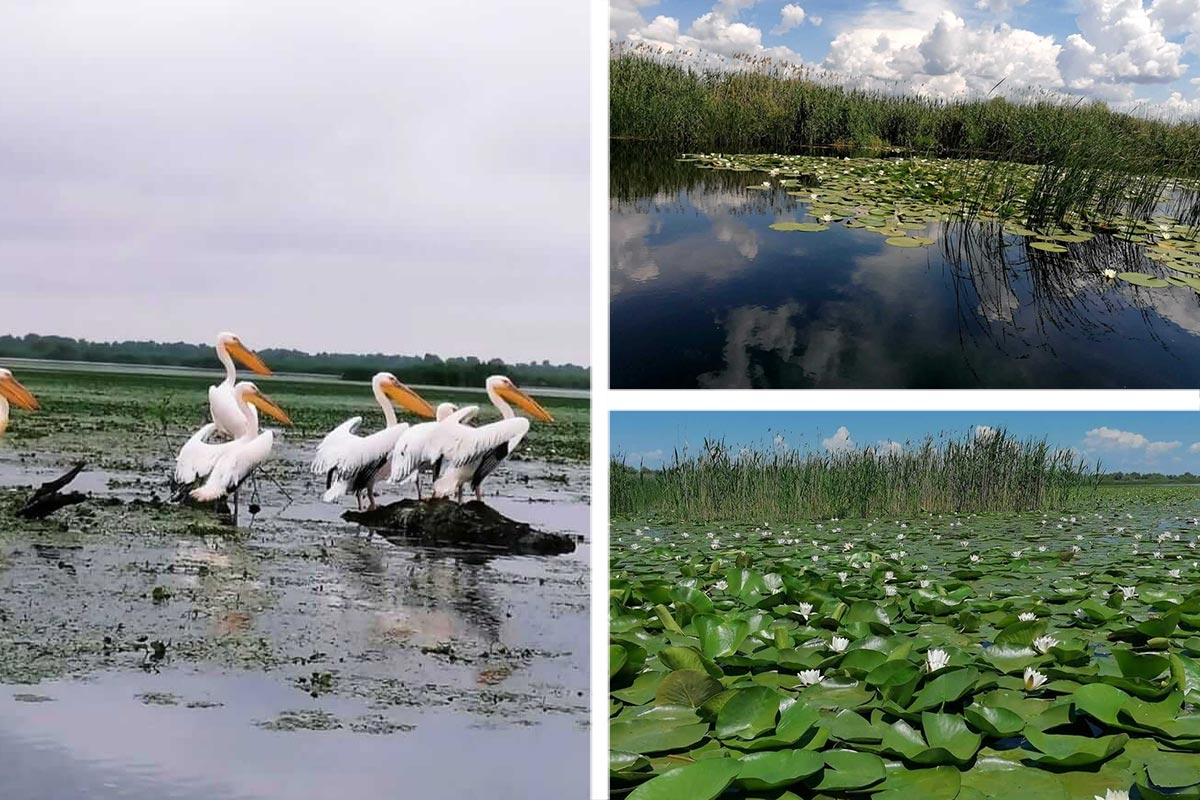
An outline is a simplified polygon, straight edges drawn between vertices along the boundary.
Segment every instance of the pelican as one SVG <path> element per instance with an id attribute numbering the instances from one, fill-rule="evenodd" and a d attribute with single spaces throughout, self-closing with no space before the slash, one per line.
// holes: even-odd
<path id="1" fill-rule="evenodd" d="M 225 378 L 221 383 L 209 387 L 209 398 L 211 418 L 216 430 L 232 439 L 240 437 L 246 430 L 248 417 L 235 397 L 234 392 L 236 377 L 234 359 L 247 368 L 260 375 L 270 375 L 271 371 L 255 353 L 243 344 L 236 334 L 229 332 L 220 332 L 216 340 L 217 357 L 225 368 Z M 253 406 L 246 406 L 254 419 L 257 424 L 257 413 Z"/>
<path id="2" fill-rule="evenodd" d="M 2 436 L 8 425 L 10 407 L 9 402 L 27 411 L 34 411 L 39 408 L 39 404 L 35 397 L 21 384 L 17 381 L 9 369 L 0 368 L 0 436 Z"/>
<path id="3" fill-rule="evenodd" d="M 348 491 L 353 491 L 358 502 L 358 509 L 362 509 L 362 494 L 366 493 L 370 510 L 375 508 L 374 484 L 387 473 L 395 444 L 411 427 L 406 423 L 398 423 L 392 402 L 422 417 L 435 417 L 435 411 L 430 404 L 388 372 L 379 372 L 372 379 L 372 391 L 385 416 L 386 428 L 366 436 L 357 435 L 356 431 L 364 418 L 357 416 L 349 419 L 325 436 L 318 448 L 312 467 L 312 473 L 325 476 L 326 490 L 322 496 L 323 501 L 332 502 Z"/>
<path id="4" fill-rule="evenodd" d="M 435 469 L 436 478 L 433 485 L 433 498 L 448 497 L 453 491 L 460 499 L 463 485 L 470 483 L 477 500 L 482 501 L 481 484 L 500 462 L 514 451 L 529 429 L 529 419 L 516 416 L 509 402 L 514 403 L 539 421 L 552 422 L 554 418 L 505 376 L 488 377 L 486 384 L 488 397 L 503 417 L 500 421 L 472 428 L 461 421 L 448 419 L 445 428 L 439 435 L 444 441 L 439 450 L 440 463 Z M 474 415 L 463 413 L 476 407 L 469 407 L 456 413 L 469 418 Z"/>
<path id="5" fill-rule="evenodd" d="M 234 497 L 234 524 L 237 525 L 238 507 L 238 489 L 254 470 L 270 456 L 274 434 L 269 430 L 259 433 L 256 407 L 287 426 L 292 424 L 287 414 L 272 400 L 263 394 L 252 382 L 240 382 L 234 388 L 234 397 L 244 421 L 243 432 L 238 438 L 223 445 L 207 445 L 201 436 L 208 424 L 186 443 L 179 456 L 183 459 L 185 450 L 191 453 L 213 453 L 196 446 L 221 448 L 213 459 L 203 484 L 190 492 L 192 498 L 199 501 L 212 501 L 231 493 Z M 197 472 L 206 468 L 200 455 L 193 455 L 189 463 Z M 177 462 L 177 476 L 180 469 Z"/>
<path id="6" fill-rule="evenodd" d="M 420 474 L 422 470 L 432 469 L 437 459 L 438 444 L 437 433 L 447 427 L 444 423 L 453 415 L 457 421 L 466 421 L 466 417 L 472 417 L 479 411 L 477 406 L 467 407 L 462 415 L 455 414 L 460 410 L 452 403 L 442 403 L 437 406 L 434 422 L 427 422 L 414 425 L 397 440 L 391 456 L 391 471 L 388 479 L 389 483 L 406 483 L 412 480 L 416 481 L 417 497 L 421 500 Z"/>

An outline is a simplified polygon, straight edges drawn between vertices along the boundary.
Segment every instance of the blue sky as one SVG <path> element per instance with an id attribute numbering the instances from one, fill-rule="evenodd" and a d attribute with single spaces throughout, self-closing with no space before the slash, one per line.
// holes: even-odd
<path id="1" fill-rule="evenodd" d="M 875 0 L 849 3 L 830 0 L 611 0 L 610 39 L 720 57 L 742 52 L 764 55 L 837 73 L 853 84 L 880 86 L 941 96 L 985 94 L 1000 78 L 1006 78 L 1002 92 L 1041 90 L 1105 100 L 1115 107 L 1155 115 L 1190 117 L 1200 115 L 1200 100 L 1193 79 L 1200 79 L 1200 0 Z"/>
<path id="2" fill-rule="evenodd" d="M 613 453 L 625 456 L 627 463 L 656 467 L 671 459 L 674 449 L 689 446 L 693 454 L 706 438 L 722 438 L 733 447 L 773 448 L 777 445 L 809 451 L 823 451 L 847 447 L 879 446 L 883 443 L 919 442 L 927 435 L 972 433 L 979 426 L 1002 427 L 1019 436 L 1046 436 L 1056 447 L 1073 449 L 1090 460 L 1101 459 L 1105 470 L 1181 473 L 1189 471 L 1200 475 L 1200 414 L 1193 412 L 1014 412 L 1010 411 L 916 412 L 838 412 L 612 412 L 610 433 Z"/>

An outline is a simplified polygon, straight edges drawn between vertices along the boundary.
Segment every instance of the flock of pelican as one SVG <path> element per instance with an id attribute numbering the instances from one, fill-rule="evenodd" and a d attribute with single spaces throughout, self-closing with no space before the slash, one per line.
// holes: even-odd
<path id="1" fill-rule="evenodd" d="M 538 421 L 553 422 L 552 416 L 504 375 L 487 378 L 486 393 L 503 418 L 498 422 L 477 426 L 470 424 L 480 410 L 478 406 L 457 407 L 444 402 L 435 409 L 423 398 L 389 372 L 379 372 L 371 381 L 373 395 L 384 415 L 386 427 L 368 435 L 358 433 L 363 417 L 351 417 L 325 436 L 317 448 L 311 472 L 324 478 L 323 501 L 334 502 L 347 493 L 354 493 L 360 509 L 365 495 L 370 509 L 376 507 L 375 486 L 382 479 L 399 484 L 414 482 L 421 500 L 420 477 L 425 471 L 432 474 L 431 498 L 454 497 L 460 501 L 467 485 L 481 501 L 483 481 L 520 443 L 529 430 L 529 419 L 515 415 L 514 404 Z M 236 521 L 239 488 L 270 455 L 274 441 L 273 431 L 259 429 L 259 410 L 287 426 L 292 423 L 287 413 L 249 381 L 238 381 L 234 361 L 260 375 L 272 374 L 264 362 L 233 333 L 223 332 L 216 339 L 216 354 L 225 369 L 225 380 L 209 388 L 210 420 L 189 438 L 177 454 L 174 482 L 198 501 L 211 501 L 233 494 Z M 412 425 L 398 420 L 396 407 L 432 421 Z M 9 397 L 23 396 L 15 388 Z M 219 433 L 224 441 L 211 441 Z"/>
<path id="2" fill-rule="evenodd" d="M 467 485 L 481 501 L 483 482 L 520 443 L 529 430 L 530 420 L 515 414 L 513 404 L 538 421 L 553 422 L 552 416 L 504 375 L 489 376 L 484 388 L 503 419 L 486 425 L 472 426 L 480 407 L 443 403 L 435 408 L 391 373 L 379 372 L 371 381 L 373 396 L 382 410 L 387 426 L 366 436 L 358 433 L 363 417 L 351 417 L 325 436 L 317 448 L 311 472 L 324 478 L 323 501 L 334 502 L 347 493 L 354 493 L 360 509 L 365 495 L 369 508 L 376 508 L 375 486 L 382 478 L 399 485 L 415 481 L 418 499 L 422 499 L 420 476 L 425 473 L 432 474 L 431 498 L 461 498 Z M 213 501 L 232 494 L 236 524 L 239 488 L 271 455 L 275 433 L 259 428 L 259 410 L 285 425 L 293 424 L 287 413 L 251 381 L 238 381 L 234 360 L 258 375 L 271 375 L 271 370 L 235 333 L 221 332 L 216 339 L 216 355 L 226 371 L 224 379 L 207 390 L 211 420 L 194 432 L 177 452 L 173 479 L 180 499 L 186 494 L 199 501 Z M 8 370 L 0 367 L 0 436 L 8 425 L 11 404 L 30 411 L 38 410 L 38 401 Z M 412 425 L 398 420 L 396 407 L 432 421 Z"/>

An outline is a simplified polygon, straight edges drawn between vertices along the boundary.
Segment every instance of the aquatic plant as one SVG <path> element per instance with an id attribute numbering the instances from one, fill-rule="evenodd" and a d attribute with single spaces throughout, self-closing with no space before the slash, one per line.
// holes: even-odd
<path id="1" fill-rule="evenodd" d="M 1052 448 L 1045 439 L 1018 439 L 1001 428 L 982 435 L 972 433 L 940 440 L 930 438 L 903 446 L 820 453 L 775 448 L 734 451 L 722 441 L 706 440 L 701 454 L 692 456 L 675 452 L 672 462 L 659 470 L 646 470 L 617 458 L 612 463 L 610 486 L 612 514 L 619 516 L 656 514 L 686 520 L 749 520 L 1023 510 L 1060 507 L 1096 486 L 1098 471 L 1070 452 Z"/>
<path id="2" fill-rule="evenodd" d="M 1200 793 L 1200 592 L 1195 589 L 1198 491 L 1192 488 L 1105 489 L 1101 496 L 1057 515 L 1035 512 L 692 526 L 617 522 L 610 545 L 610 772 L 613 795 L 645 800 L 662 798 L 794 800 L 801 797 L 1067 799 L 1101 797 L 1194 797 Z"/>

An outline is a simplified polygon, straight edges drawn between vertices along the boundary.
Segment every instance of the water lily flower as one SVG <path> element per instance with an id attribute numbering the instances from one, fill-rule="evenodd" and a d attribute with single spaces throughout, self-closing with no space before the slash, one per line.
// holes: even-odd
<path id="1" fill-rule="evenodd" d="M 893 581 L 895 576 L 893 571 L 886 571 L 884 575 L 884 581 L 887 582 Z"/>
<path id="2" fill-rule="evenodd" d="M 1044 675 L 1031 667 L 1027 667 L 1024 672 L 1024 683 L 1026 691 L 1034 691 L 1038 689 L 1047 682 L 1048 678 Z"/>
<path id="3" fill-rule="evenodd" d="M 845 651 L 849 644 L 849 639 L 839 636 L 833 636 L 831 643 L 831 649 L 840 653 Z"/>
<path id="4" fill-rule="evenodd" d="M 1169 569 L 1168 572 L 1169 577 L 1176 579 L 1181 577 L 1181 569 Z"/>
<path id="5" fill-rule="evenodd" d="M 1098 795 L 1094 796 L 1094 800 L 1130 800 L 1130 796 L 1128 791 L 1109 788 L 1103 797 Z"/>
<path id="6" fill-rule="evenodd" d="M 971 563 L 978 563 L 980 560 L 980 556 L 976 554 L 971 554 L 969 558 Z"/>
<path id="7" fill-rule="evenodd" d="M 1014 550 L 1011 554 L 1014 559 L 1020 558 L 1023 551 L 1019 549 L 1018 550 Z"/>
<path id="8" fill-rule="evenodd" d="M 1138 593 L 1135 586 L 1119 586 L 1117 587 L 1122 593 L 1125 600 L 1130 600 L 1136 598 Z"/>
<path id="9" fill-rule="evenodd" d="M 843 571 L 843 572 L 836 573 L 841 583 L 844 584 L 848 581 L 848 573 Z"/>
<path id="10" fill-rule="evenodd" d="M 932 649 L 927 652 L 927 667 L 929 672 L 932 673 L 944 668 L 948 665 L 949 659 L 949 654 L 939 648 L 937 649 Z"/>
<path id="11" fill-rule="evenodd" d="M 921 579 L 919 582 L 919 588 L 926 589 L 930 587 L 932 583 L 929 579 Z"/>
<path id="12" fill-rule="evenodd" d="M 813 607 L 811 603 L 802 602 L 798 604 L 797 611 L 807 622 L 813 611 Z"/>
<path id="13" fill-rule="evenodd" d="M 1018 615 L 1018 619 L 1023 622 L 1035 621 L 1037 618 L 1036 614 L 1032 612 L 1023 612 Z"/>
<path id="14" fill-rule="evenodd" d="M 1033 640 L 1033 647 L 1040 653 L 1044 654 L 1059 643 L 1057 639 L 1049 635 L 1044 635 Z"/>
<path id="15" fill-rule="evenodd" d="M 799 679 L 802 684 L 806 686 L 811 686 L 821 683 L 822 679 L 820 670 L 816 669 L 811 669 L 809 670 L 804 670 L 799 673 Z"/>

